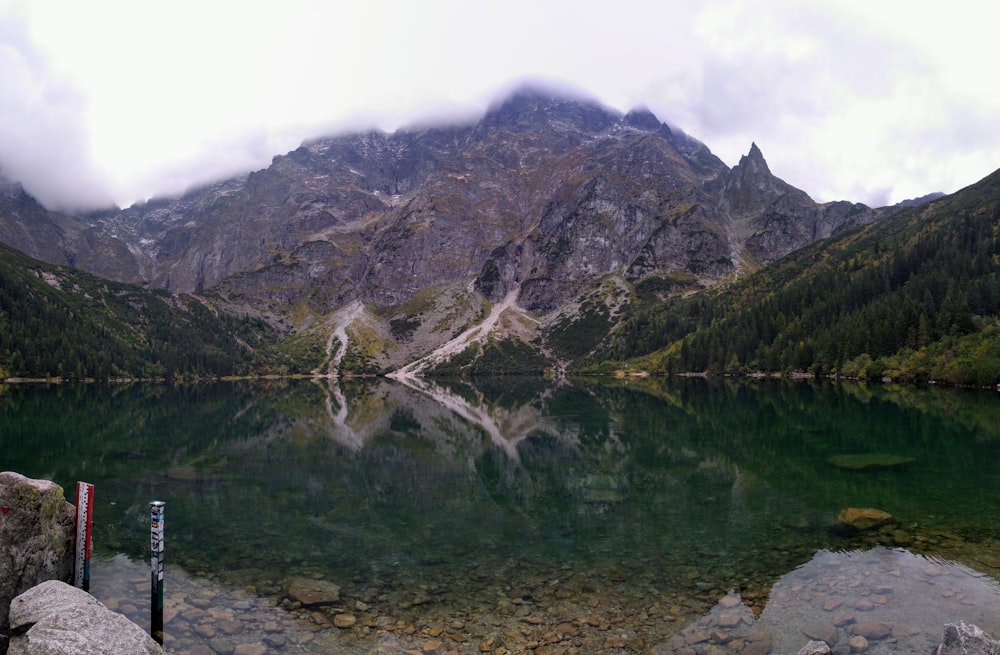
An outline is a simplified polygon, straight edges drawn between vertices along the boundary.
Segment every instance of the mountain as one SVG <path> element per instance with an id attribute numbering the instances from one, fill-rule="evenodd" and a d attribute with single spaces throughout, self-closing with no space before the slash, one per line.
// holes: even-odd
<path id="1" fill-rule="evenodd" d="M 664 124 L 645 109 L 622 114 L 595 103 L 525 87 L 493 107 L 476 123 L 383 133 L 369 132 L 317 139 L 273 160 L 270 167 L 169 198 L 72 217 L 47 211 L 15 185 L 4 187 L 0 201 L 0 240 L 40 259 L 123 282 L 178 293 L 197 292 L 218 311 L 262 317 L 281 333 L 310 341 L 319 368 L 383 372 L 420 360 L 419 370 L 433 369 L 476 344 L 471 360 L 481 360 L 495 346 L 476 325 L 487 321 L 505 344 L 494 360 L 520 362 L 524 344 L 562 364 L 580 356 L 641 291 L 665 295 L 702 289 L 739 277 L 819 239 L 880 219 L 884 211 L 846 202 L 819 204 L 773 175 L 756 144 L 731 170 L 700 142 Z M 587 339 L 569 339 L 586 325 Z M 551 345 L 544 338 L 551 330 L 556 337 Z"/>
<path id="2" fill-rule="evenodd" d="M 720 373 L 793 372 L 993 386 L 1000 381 L 1000 175 L 999 171 L 957 193 L 895 211 L 876 223 L 844 232 L 806 247 L 732 285 L 688 298 L 673 298 L 664 303 L 644 305 L 609 332 L 600 344 L 600 357 L 612 363 L 611 368 L 637 368 L 649 371 L 706 371 Z"/>

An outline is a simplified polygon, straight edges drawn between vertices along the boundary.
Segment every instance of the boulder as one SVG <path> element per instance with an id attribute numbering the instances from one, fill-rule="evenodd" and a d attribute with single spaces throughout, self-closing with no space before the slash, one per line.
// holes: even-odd
<path id="1" fill-rule="evenodd" d="M 336 604 L 340 601 L 340 589 L 336 584 L 326 581 L 299 577 L 291 580 L 287 585 L 286 594 L 291 601 L 300 603 L 303 607 L 312 607 Z"/>
<path id="2" fill-rule="evenodd" d="M 837 518 L 837 522 L 841 527 L 858 532 L 865 531 L 880 527 L 895 522 L 895 518 L 890 514 L 882 510 L 871 508 L 846 508 L 840 512 Z"/>
<path id="3" fill-rule="evenodd" d="M 64 499 L 63 488 L 48 480 L 34 480 L 14 472 L 1 472 L 0 477 L 0 581 L 0 651 L 2 653 L 8 631 L 8 611 L 13 598 L 40 583 L 49 580 L 70 581 L 73 569 L 75 530 L 75 508 Z"/>
<path id="4" fill-rule="evenodd" d="M 935 655 L 1000 655 L 1000 643 L 989 636 L 977 626 L 962 622 L 945 624 L 943 641 L 935 650 Z"/>
<path id="5" fill-rule="evenodd" d="M 8 655 L 164 655 L 164 650 L 148 634 L 124 616 L 111 611 L 88 593 L 62 582 L 53 580 L 38 585 L 16 597 L 11 603 L 10 612 L 11 637 Z"/>

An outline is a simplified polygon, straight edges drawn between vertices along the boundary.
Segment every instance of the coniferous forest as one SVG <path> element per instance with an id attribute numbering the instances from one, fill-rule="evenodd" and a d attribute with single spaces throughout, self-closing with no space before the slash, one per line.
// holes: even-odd
<path id="1" fill-rule="evenodd" d="M 192 296 L 175 296 L 163 291 L 151 291 L 98 278 L 72 269 L 44 264 L 4 246 L 0 246 L 0 378 L 11 376 L 78 379 L 167 378 L 245 374 L 252 371 L 255 347 L 274 339 L 273 331 L 259 319 L 243 319 L 216 312 Z"/>
<path id="2" fill-rule="evenodd" d="M 876 223 L 817 242 L 723 289 L 643 306 L 608 337 L 600 358 L 607 363 L 630 361 L 632 366 L 660 372 L 707 372 L 711 374 L 783 373 L 796 372 L 857 377 L 941 381 L 955 384 L 994 385 L 1000 381 L 1000 171 L 970 187 L 931 204 L 899 210 Z"/>

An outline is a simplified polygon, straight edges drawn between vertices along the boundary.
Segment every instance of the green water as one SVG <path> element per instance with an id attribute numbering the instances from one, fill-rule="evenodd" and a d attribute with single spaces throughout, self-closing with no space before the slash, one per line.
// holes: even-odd
<path id="1" fill-rule="evenodd" d="M 898 517 L 901 541 L 916 552 L 968 560 L 991 575 L 1000 571 L 974 561 L 975 552 L 994 552 L 1000 534 L 1000 393 L 776 381 L 691 380 L 560 383 L 519 379 L 410 386 L 386 380 L 211 383 L 175 386 L 7 385 L 0 394 L 0 468 L 57 481 L 71 497 L 78 479 L 96 484 L 95 551 L 106 559 L 120 553 L 142 561 L 148 547 L 148 501 L 166 501 L 167 563 L 196 575 L 277 595 L 284 580 L 295 575 L 323 576 L 340 584 L 346 593 L 379 598 L 390 612 L 414 611 L 414 588 L 434 596 L 439 607 L 492 607 L 498 587 L 527 597 L 543 577 L 569 571 L 592 580 L 587 593 L 622 595 L 623 612 L 636 609 L 658 595 L 711 604 L 731 588 L 762 606 L 772 584 L 822 551 L 870 547 L 874 542 L 834 530 L 834 517 L 844 507 L 878 507 Z M 900 467 L 860 471 L 836 468 L 828 458 L 857 453 L 884 453 L 914 460 Z"/>

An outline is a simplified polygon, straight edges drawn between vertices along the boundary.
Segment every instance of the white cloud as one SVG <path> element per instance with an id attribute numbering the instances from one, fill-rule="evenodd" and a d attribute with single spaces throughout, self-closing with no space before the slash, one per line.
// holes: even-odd
<path id="1" fill-rule="evenodd" d="M 69 207 L 78 204 L 106 204 L 111 198 L 91 162 L 82 117 L 86 110 L 86 98 L 72 85 L 52 74 L 46 59 L 32 48 L 30 42 L 18 23 L 0 23 L 0 104 L 3 114 L 0 126 L 0 169 L 6 178 L 30 183 L 31 191 L 42 203 L 53 208 Z"/>
<path id="2" fill-rule="evenodd" d="M 308 137 L 349 129 L 386 128 L 481 112 L 497 91 L 526 76 L 564 82 L 622 110 L 641 104 L 704 142 L 731 165 L 756 140 L 776 173 L 820 200 L 894 201 L 936 190 L 953 191 L 1000 166 L 999 93 L 990 80 L 992 17 L 968 0 L 928 9 L 911 2 L 843 0 L 809 4 L 787 0 L 713 0 L 705 4 L 627 0 L 620 2 L 431 0 L 426 2 L 298 0 L 288 3 L 181 0 L 159 5 L 125 0 L 0 0 L 0 99 L 5 103 L 0 164 L 49 204 L 92 204 L 112 197 L 122 202 L 183 190 L 188 185 L 262 166 Z"/>

